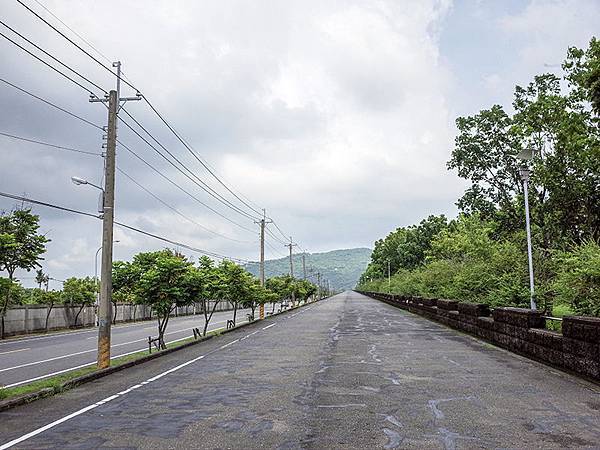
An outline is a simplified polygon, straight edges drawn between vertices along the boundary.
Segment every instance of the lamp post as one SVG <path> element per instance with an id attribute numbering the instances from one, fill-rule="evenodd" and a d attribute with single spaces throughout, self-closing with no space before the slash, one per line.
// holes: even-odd
<path id="1" fill-rule="evenodd" d="M 387 260 L 388 278 L 388 293 L 391 293 L 391 264 L 389 259 Z"/>
<path id="2" fill-rule="evenodd" d="M 534 275 L 533 271 L 532 250 L 532 246 L 530 224 L 530 219 L 528 195 L 528 185 L 530 174 L 530 169 L 524 167 L 519 170 L 523 185 L 526 223 L 527 244 L 528 258 L 529 274 L 530 294 L 530 306 L 532 310 L 536 310 L 537 308 L 535 300 Z"/>

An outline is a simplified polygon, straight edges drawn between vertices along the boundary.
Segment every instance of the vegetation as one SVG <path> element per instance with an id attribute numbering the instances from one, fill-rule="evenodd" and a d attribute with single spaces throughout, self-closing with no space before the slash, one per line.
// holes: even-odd
<path id="1" fill-rule="evenodd" d="M 361 289 L 482 302 L 495 306 L 504 305 L 529 306 L 523 188 L 519 171 L 523 163 L 531 172 L 529 189 L 536 289 L 540 306 L 549 308 L 554 305 L 555 314 L 573 313 L 600 316 L 600 41 L 593 38 L 587 50 L 570 48 L 563 66 L 563 79 L 553 74 L 541 74 L 525 87 L 517 86 L 515 90 L 512 115 L 498 104 L 473 116 L 457 118 L 458 135 L 447 167 L 469 182 L 469 186 L 457 203 L 461 213 L 458 218 L 448 221 L 444 216 L 431 216 L 417 225 L 398 229 L 376 242 L 371 261 L 358 282 Z M 532 150 L 533 158 L 525 164 L 516 156 L 525 149 Z M 391 281 L 387 279 L 388 262 L 392 273 Z"/>
<path id="2" fill-rule="evenodd" d="M 0 338 L 4 338 L 4 319 L 7 309 L 11 302 L 11 295 L 14 285 L 14 274 L 17 269 L 30 270 L 40 266 L 41 255 L 45 252 L 45 244 L 50 241 L 38 233 L 39 227 L 39 217 L 32 214 L 30 209 L 15 209 L 10 214 L 0 213 L 0 271 L 6 271 L 8 275 L 8 280 L 1 283 L 2 296 L 0 300 Z"/>

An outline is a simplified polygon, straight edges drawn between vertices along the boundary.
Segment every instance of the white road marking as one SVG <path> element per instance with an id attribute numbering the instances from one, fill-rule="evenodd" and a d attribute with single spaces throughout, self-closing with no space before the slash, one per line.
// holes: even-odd
<path id="1" fill-rule="evenodd" d="M 276 323 L 272 323 L 274 324 L 271 324 L 267 326 L 262 328 L 262 330 L 265 330 L 272 327 L 276 325 Z"/>
<path id="2" fill-rule="evenodd" d="M 87 412 L 109 402 L 129 393 L 134 390 L 160 379 L 167 375 L 177 371 L 204 358 L 208 355 L 228 347 L 240 341 L 239 338 L 214 350 L 199 356 L 159 374 L 143 382 L 104 399 L 91 405 L 85 407 L 75 412 L 48 424 L 22 436 L 0 446 L 0 450 L 5 450 L 40 434 L 63 423 Z"/>
<path id="3" fill-rule="evenodd" d="M 7 339 L 5 342 L 0 342 L 0 347 L 17 343 L 40 340 L 50 339 L 63 336 L 84 334 L 91 333 L 97 333 L 97 327 L 94 326 L 89 329 L 81 331 L 73 331 L 58 333 L 53 333 L 46 335 L 30 337 L 12 338 Z M 131 324 L 123 324 L 113 325 L 114 329 L 122 329 L 134 327 L 140 327 L 147 324 L 149 321 L 145 320 Z M 203 320 L 203 315 L 199 314 L 193 315 L 191 314 L 186 316 L 172 317 L 172 319 L 182 319 L 177 322 L 183 322 L 189 319 L 200 316 Z M 216 311 L 215 314 L 233 312 L 231 311 Z M 242 310 L 238 310 L 238 313 L 247 311 L 247 309 Z M 213 323 L 221 323 L 219 322 L 210 322 Z M 157 328 L 155 327 L 147 327 L 150 328 Z"/>
<path id="4" fill-rule="evenodd" d="M 80 369 L 95 364 L 95 360 L 84 364 L 72 367 L 47 374 L 39 376 L 25 380 L 13 383 L 2 387 L 0 389 L 4 389 L 14 387 L 57 375 L 58 375 L 74 370 Z M 126 356 L 146 350 L 146 348 L 142 348 L 144 349 L 139 349 L 125 353 L 113 356 L 109 359 L 115 359 L 121 357 Z M 184 336 L 184 338 L 176 339 L 165 343 L 168 344 L 178 342 L 189 338 Z M 218 327 L 220 328 L 206 330 L 209 331 L 216 331 L 224 329 L 224 327 Z"/>
<path id="5" fill-rule="evenodd" d="M 54 361 L 57 360 L 71 357 L 76 356 L 87 353 L 96 352 L 97 348 L 92 349 L 59 356 L 42 360 L 35 361 L 11 367 L 0 369 L 0 373 L 7 371 Z M 116 344 L 112 344 L 111 348 L 119 347 L 120 346 L 129 345 L 134 343 L 147 341 L 147 338 L 143 338 L 123 343 Z M 165 333 L 165 336 L 179 333 L 184 332 L 189 332 L 191 329 L 184 329 L 182 330 L 178 330 L 167 333 Z M 22 349 L 5 352 L 10 353 L 30 349 Z M 212 324 L 224 323 L 227 321 L 218 321 L 216 322 L 212 322 Z M 95 339 L 98 337 L 93 337 L 87 339 Z M 134 353 L 141 350 L 137 350 L 132 353 Z M 178 342 L 177 341 L 170 341 L 172 342 Z M 119 356 L 125 356 L 126 354 Z"/>
<path id="6" fill-rule="evenodd" d="M 25 349 L 20 349 L 3 352 L 0 352 L 0 355 L 8 354 L 13 353 L 25 351 L 30 350 L 30 348 L 23 348 Z"/>

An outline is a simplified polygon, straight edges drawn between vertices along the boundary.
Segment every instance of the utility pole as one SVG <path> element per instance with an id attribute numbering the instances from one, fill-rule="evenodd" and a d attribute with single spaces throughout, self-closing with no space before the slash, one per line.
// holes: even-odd
<path id="1" fill-rule="evenodd" d="M 321 273 L 319 272 L 317 272 L 317 278 L 318 300 L 322 299 L 321 298 Z"/>
<path id="2" fill-rule="evenodd" d="M 112 306 L 111 300 L 112 294 L 112 266 L 113 244 L 114 206 L 116 155 L 117 131 L 117 118 L 122 102 L 141 99 L 141 94 L 137 93 L 136 97 L 120 98 L 120 62 L 115 62 L 112 66 L 117 68 L 117 90 L 112 90 L 102 99 L 92 96 L 89 102 L 103 102 L 108 103 L 108 124 L 106 128 L 106 151 L 104 155 L 104 163 L 105 167 L 103 197 L 103 210 L 102 215 L 103 223 L 102 246 L 100 292 L 100 298 L 98 312 L 98 344 L 97 367 L 102 370 L 110 365 Z"/>
<path id="3" fill-rule="evenodd" d="M 294 241 L 290 235 L 290 242 L 289 244 L 285 244 L 285 246 L 289 248 L 289 257 L 290 271 L 290 275 L 293 279 L 294 278 L 293 257 L 293 247 L 298 245 L 292 242 Z M 292 306 L 296 305 L 295 304 L 295 293 L 293 289 L 292 294 Z"/>
<path id="4" fill-rule="evenodd" d="M 293 279 L 294 275 L 293 258 L 293 250 L 292 252 L 293 247 L 297 246 L 297 244 L 293 242 L 292 237 L 290 237 L 290 243 L 288 244 L 284 244 L 284 246 L 289 248 L 289 253 L 290 275 Z"/>
<path id="5" fill-rule="evenodd" d="M 307 278 L 306 267 L 305 257 L 305 253 L 303 253 L 302 256 L 303 274 L 304 280 L 308 279 Z"/>
<path id="6" fill-rule="evenodd" d="M 259 275 L 261 286 L 264 287 L 265 285 L 265 252 L 264 248 L 265 244 L 265 227 L 267 223 L 272 223 L 272 220 L 266 220 L 266 212 L 263 208 L 263 218 L 259 221 L 254 222 L 260 225 L 260 260 Z M 259 313 L 260 319 L 264 319 L 264 304 L 260 304 Z"/>

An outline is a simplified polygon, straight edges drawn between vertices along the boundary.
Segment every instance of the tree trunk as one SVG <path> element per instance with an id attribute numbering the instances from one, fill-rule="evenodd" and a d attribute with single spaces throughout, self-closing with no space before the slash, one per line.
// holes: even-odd
<path id="1" fill-rule="evenodd" d="M 237 308 L 238 304 L 237 302 L 234 303 L 234 308 L 233 321 L 234 327 L 236 324 Z"/>
<path id="2" fill-rule="evenodd" d="M 8 277 L 10 282 L 7 291 L 0 313 L 1 318 L 0 323 L 0 339 L 5 339 L 5 317 L 8 306 L 10 302 L 10 297 L 13 278 L 14 274 L 14 270 L 7 270 L 9 277 Z"/>
<path id="3" fill-rule="evenodd" d="M 54 305 L 54 302 L 52 302 L 48 305 L 48 309 L 45 322 L 45 332 L 48 332 L 48 328 L 49 318 Z"/>
<path id="4" fill-rule="evenodd" d="M 113 314 L 112 323 L 113 325 L 116 321 L 117 313 L 117 304 L 116 302 L 112 302 L 114 310 Z"/>
<path id="5" fill-rule="evenodd" d="M 276 312 L 275 311 L 276 303 L 278 302 L 273 302 L 272 305 L 272 313 Z"/>
<path id="6" fill-rule="evenodd" d="M 85 304 L 82 304 L 80 308 L 77 314 L 76 314 L 73 327 L 76 327 L 77 325 L 77 321 L 80 314 L 85 306 Z"/>
<path id="7" fill-rule="evenodd" d="M 209 315 L 207 310 L 206 305 L 203 305 L 203 309 L 205 318 L 205 322 L 203 330 L 203 336 L 206 336 L 208 326 L 211 319 L 214 313 L 219 302 L 218 300 L 215 300 L 215 302 Z"/>

